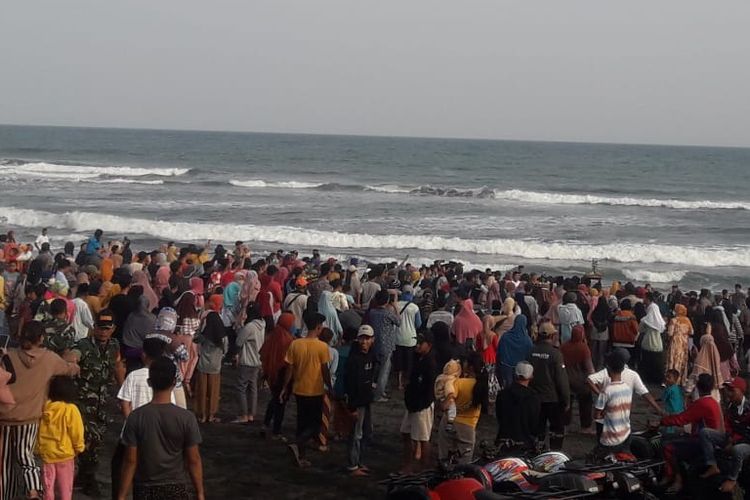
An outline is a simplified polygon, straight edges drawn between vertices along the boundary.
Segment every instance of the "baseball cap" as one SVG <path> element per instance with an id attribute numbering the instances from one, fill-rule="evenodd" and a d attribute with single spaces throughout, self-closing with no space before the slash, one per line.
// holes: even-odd
<path id="1" fill-rule="evenodd" d="M 296 286 L 301 287 L 306 287 L 308 284 L 308 282 L 306 278 L 302 276 L 301 276 L 297 278 L 296 282 Z"/>
<path id="2" fill-rule="evenodd" d="M 747 382 L 744 378 L 740 377 L 736 377 L 727 382 L 723 385 L 733 388 L 738 389 L 744 394 L 746 393 L 747 389 Z"/>
<path id="3" fill-rule="evenodd" d="M 111 310 L 105 309 L 98 314 L 96 322 L 96 326 L 99 327 L 108 328 L 114 326 L 114 316 Z"/>
<path id="4" fill-rule="evenodd" d="M 174 332 L 177 326 L 177 314 L 174 309 L 169 307 L 164 307 L 159 313 L 156 320 L 155 325 L 155 330 L 162 331 Z"/>
<path id="5" fill-rule="evenodd" d="M 555 327 L 553 323 L 549 321 L 546 321 L 541 324 L 539 329 L 538 334 L 540 338 L 549 338 L 554 336 L 557 332 Z"/>
<path id="6" fill-rule="evenodd" d="M 426 331 L 417 335 L 417 343 L 419 344 L 424 342 L 432 344 L 434 343 L 434 337 L 431 331 Z"/>
<path id="7" fill-rule="evenodd" d="M 525 361 L 521 361 L 516 365 L 514 370 L 516 377 L 521 378 L 526 380 L 530 380 L 533 376 L 534 369 L 532 365 Z"/>
<path id="8" fill-rule="evenodd" d="M 369 325 L 361 325 L 358 330 L 357 337 L 363 336 L 370 337 L 374 337 L 374 332 L 373 328 Z"/>

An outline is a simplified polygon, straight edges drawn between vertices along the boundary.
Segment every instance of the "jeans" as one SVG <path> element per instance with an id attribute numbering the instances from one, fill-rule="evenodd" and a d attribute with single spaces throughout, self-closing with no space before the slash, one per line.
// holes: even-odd
<path id="1" fill-rule="evenodd" d="M 392 352 L 379 358 L 380 364 L 380 370 L 377 379 L 377 384 L 374 396 L 374 400 L 376 401 L 381 398 L 385 397 L 385 394 L 390 375 L 392 364 Z"/>
<path id="2" fill-rule="evenodd" d="M 259 376 L 260 370 L 260 366 L 253 366 L 239 365 L 238 370 L 238 375 L 236 388 L 238 393 L 240 411 L 240 415 L 244 416 L 247 415 L 254 416 L 257 412 Z M 248 406 L 248 388 L 249 390 L 249 397 L 250 403 Z"/>
<path id="3" fill-rule="evenodd" d="M 371 421 L 371 407 L 369 405 L 357 408 L 357 415 L 350 438 L 349 447 L 349 470 L 355 470 L 362 466 L 363 440 L 370 440 L 372 428 Z"/>
<path id="4" fill-rule="evenodd" d="M 699 433 L 699 437 L 706 464 L 716 466 L 717 462 L 715 456 L 715 448 L 719 447 L 724 448 L 728 443 L 728 434 L 712 429 L 704 428 Z M 726 473 L 729 480 L 736 481 L 746 458 L 750 457 L 750 444 L 744 443 L 740 443 L 731 446 L 729 470 Z"/>
<path id="5" fill-rule="evenodd" d="M 8 335 L 9 333 L 9 326 L 7 321 L 6 314 L 4 310 L 0 309 L 0 335 Z"/>

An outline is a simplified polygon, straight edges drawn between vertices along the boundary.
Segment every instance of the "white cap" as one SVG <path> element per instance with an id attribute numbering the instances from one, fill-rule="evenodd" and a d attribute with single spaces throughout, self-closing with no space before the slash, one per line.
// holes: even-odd
<path id="1" fill-rule="evenodd" d="M 363 336 L 372 337 L 374 336 L 374 332 L 373 328 L 369 325 L 361 325 L 358 330 L 358 332 L 357 336 Z"/>
<path id="2" fill-rule="evenodd" d="M 515 367 L 515 373 L 516 377 L 525 379 L 526 380 L 530 380 L 533 376 L 534 369 L 532 365 L 525 361 L 520 361 Z"/>

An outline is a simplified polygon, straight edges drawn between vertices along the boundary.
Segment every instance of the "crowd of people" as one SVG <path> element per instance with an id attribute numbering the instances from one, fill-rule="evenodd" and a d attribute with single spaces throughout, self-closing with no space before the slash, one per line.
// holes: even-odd
<path id="1" fill-rule="evenodd" d="M 126 498 L 132 486 L 133 498 L 187 498 L 189 489 L 183 471 L 188 470 L 194 494 L 203 499 L 200 426 L 218 424 L 221 398 L 235 398 L 239 411 L 231 423 L 242 424 L 261 420 L 268 439 L 286 444 L 297 467 L 311 466 L 310 450 L 328 451 L 331 437 L 347 439 L 347 472 L 356 477 L 368 477 L 367 450 L 373 431 L 372 407 L 403 393 L 404 410 L 400 428 L 404 452 L 400 470 L 410 472 L 433 467 L 437 461 L 470 462 L 474 457 L 479 418 L 497 419 L 496 443 L 512 450 L 563 449 L 566 434 L 574 430 L 597 437 L 596 453 L 619 451 L 630 444 L 632 398 L 635 393 L 660 415 L 667 434 L 665 486 L 682 489 L 679 461 L 701 455 L 708 475 L 724 474 L 723 490 L 731 491 L 750 448 L 750 403 L 745 400 L 745 333 L 750 334 L 750 302 L 739 284 L 732 292 L 683 292 L 676 284 L 666 296 L 649 286 L 615 282 L 604 287 L 599 276 L 550 277 L 527 272 L 466 269 L 459 263 L 437 261 L 432 264 L 341 262 L 284 250 L 254 257 L 242 241 L 231 247 L 164 244 L 157 250 L 136 252 L 127 238 L 105 242 L 99 229 L 78 248 L 70 242 L 54 254 L 45 229 L 31 248 L 17 243 L 11 231 L 0 242 L 0 345 L 4 349 L 0 374 L 0 497 L 70 498 L 75 483 L 92 496 L 102 495 L 95 473 L 101 457 L 103 439 L 112 420 L 109 404 L 116 400 L 125 422 L 111 460 L 112 498 Z M 289 443 L 283 432 L 285 409 L 292 398 L 296 406 L 296 431 Z M 235 364 L 237 373 L 234 394 L 220 394 L 222 370 Z M 730 470 L 719 469 L 715 449 L 727 450 L 732 457 Z M 265 410 L 259 408 L 259 393 L 269 391 Z M 661 391 L 662 407 L 645 384 Z M 576 402 L 579 424 L 573 424 L 572 403 Z"/>

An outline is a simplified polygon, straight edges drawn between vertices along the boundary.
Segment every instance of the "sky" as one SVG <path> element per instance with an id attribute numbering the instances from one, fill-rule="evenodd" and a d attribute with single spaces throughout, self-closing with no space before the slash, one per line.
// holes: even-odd
<path id="1" fill-rule="evenodd" d="M 750 1 L 675 0 L 614 2 L 598 0 L 505 1 L 381 0 L 264 0 L 130 0 L 121 2 L 40 0 L 0 4 L 0 123 L 21 124 L 253 131 L 706 145 L 750 146 L 750 35 Z"/>

